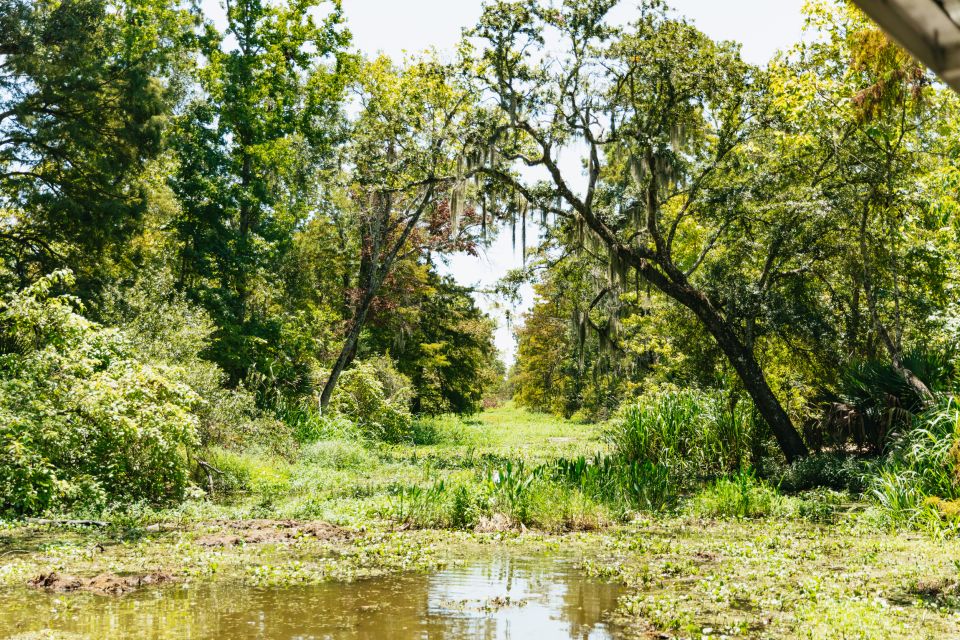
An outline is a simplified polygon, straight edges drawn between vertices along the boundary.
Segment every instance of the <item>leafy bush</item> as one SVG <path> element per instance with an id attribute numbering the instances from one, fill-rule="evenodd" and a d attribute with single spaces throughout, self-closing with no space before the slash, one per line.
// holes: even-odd
<path id="1" fill-rule="evenodd" d="M 450 527 L 460 529 L 474 528 L 485 520 L 493 530 L 526 526 L 552 530 L 585 530 L 598 528 L 611 519 L 607 509 L 582 491 L 549 477 L 544 471 L 544 467 L 529 469 L 520 461 L 511 461 L 496 469 L 489 470 L 479 481 L 447 485 L 441 480 L 428 486 L 398 485 L 392 491 L 389 516 L 394 520 L 419 527 Z"/>
<path id="2" fill-rule="evenodd" d="M 732 404 L 719 395 L 691 390 L 664 393 L 641 401 L 625 409 L 611 436 L 617 453 L 626 463 L 647 462 L 702 476 L 716 475 L 734 470 L 751 462 L 759 435 L 751 407 L 744 403 Z"/>
<path id="3" fill-rule="evenodd" d="M 413 420 L 410 408 L 413 392 L 409 379 L 399 373 L 388 358 L 377 358 L 359 362 L 341 375 L 330 405 L 332 411 L 353 421 L 365 436 L 377 440 L 389 442 L 398 442 L 410 440 Z"/>
<path id="4" fill-rule="evenodd" d="M 772 474 L 771 482 L 785 492 L 797 492 L 820 488 L 826 488 L 858 494 L 866 490 L 865 477 L 869 469 L 868 465 L 858 458 L 836 454 L 821 454 L 807 457 L 787 466 L 777 473 Z"/>
<path id="5" fill-rule="evenodd" d="M 488 470 L 485 480 L 485 484 L 491 498 L 493 511 L 506 514 L 519 522 L 527 523 L 530 506 L 530 486 L 543 475 L 543 467 L 528 469 L 522 460 L 515 461 L 507 461 L 502 467 Z"/>
<path id="6" fill-rule="evenodd" d="M 445 483 L 441 480 L 426 488 L 415 485 L 399 485 L 395 487 L 391 498 L 390 517 L 396 521 L 421 527 L 442 527 L 450 525 L 449 513 L 446 506 L 448 495 Z"/>
<path id="7" fill-rule="evenodd" d="M 188 385 L 202 400 L 194 409 L 200 423 L 198 431 L 201 447 L 223 446 L 237 449 L 250 445 L 265 447 L 276 453 L 285 453 L 292 449 L 291 430 L 258 408 L 255 394 L 242 386 L 227 388 L 227 375 L 220 367 L 202 357 L 211 345 L 215 325 L 209 314 L 177 291 L 172 274 L 167 270 L 147 269 L 131 283 L 113 285 L 105 291 L 98 315 L 106 323 L 120 328 L 140 361 L 170 365 L 177 380 Z"/>
<path id="8" fill-rule="evenodd" d="M 199 420 L 194 412 L 200 401 L 196 394 L 179 379 L 181 372 L 170 366 L 145 364 L 136 358 L 130 342 L 118 331 L 101 327 L 78 314 L 81 305 L 72 297 L 52 295 L 53 287 L 73 284 L 69 272 L 56 272 L 21 291 L 8 294 L 0 305 L 0 467 L 0 509 L 26 514 L 67 506 L 77 501 L 101 505 L 113 500 L 161 502 L 181 498 L 188 484 L 187 451 L 196 445 Z"/>
<path id="9" fill-rule="evenodd" d="M 752 518 L 772 515 L 782 500 L 776 490 L 757 478 L 752 471 L 742 470 L 735 475 L 718 479 L 710 486 L 695 496 L 691 503 L 691 510 L 696 515 L 709 517 Z"/>

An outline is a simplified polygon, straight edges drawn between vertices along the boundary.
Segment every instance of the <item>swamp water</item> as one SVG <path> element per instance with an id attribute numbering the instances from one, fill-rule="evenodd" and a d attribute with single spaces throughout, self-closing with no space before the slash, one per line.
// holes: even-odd
<path id="1" fill-rule="evenodd" d="M 566 559 L 496 556 L 468 561 L 433 574 L 390 576 L 353 582 L 274 588 L 257 588 L 226 584 L 192 583 L 153 588 L 118 597 L 83 594 L 9 593 L 0 592 L 0 637 L 32 636 L 29 632 L 55 630 L 95 639 L 134 638 L 138 640 L 171 639 L 365 639 L 482 639 L 486 640 L 575 638 L 581 640 L 607 640 L 619 635 L 605 620 L 616 606 L 619 587 L 589 579 Z"/>

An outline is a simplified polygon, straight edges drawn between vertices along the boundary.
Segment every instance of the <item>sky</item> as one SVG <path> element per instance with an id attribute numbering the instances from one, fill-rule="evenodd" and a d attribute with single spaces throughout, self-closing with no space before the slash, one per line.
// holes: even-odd
<path id="1" fill-rule="evenodd" d="M 383 53 L 395 59 L 433 47 L 442 52 L 452 52 L 460 37 L 462 28 L 474 24 L 480 15 L 482 0 L 342 0 L 354 47 L 367 54 Z M 749 63 L 764 64 L 778 50 L 787 48 L 800 39 L 803 25 L 801 10 L 805 0 L 667 0 L 675 13 L 685 16 L 710 37 L 720 40 L 733 40 L 741 43 L 743 56 Z M 521 266 L 520 246 L 514 250 L 509 231 L 496 240 L 479 258 L 465 255 L 454 256 L 440 270 L 451 275 L 459 282 L 482 291 L 489 288 L 511 269 Z M 485 296 L 477 294 L 478 303 L 498 321 L 496 343 L 507 366 L 514 362 L 515 343 L 513 329 L 507 321 L 507 310 Z M 611 21 L 618 23 L 627 22 L 636 12 L 634 0 L 625 0 L 611 13 Z M 519 318 L 532 305 L 533 291 L 527 286 L 523 291 L 523 302 L 517 307 L 509 310 L 511 318 Z M 222 14 L 221 0 L 202 0 L 207 15 L 215 19 Z M 536 229 L 530 228 L 528 238 L 536 238 Z"/>

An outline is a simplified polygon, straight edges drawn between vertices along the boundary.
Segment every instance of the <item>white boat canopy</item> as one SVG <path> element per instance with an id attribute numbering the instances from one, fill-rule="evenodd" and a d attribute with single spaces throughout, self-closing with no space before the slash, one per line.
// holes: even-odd
<path id="1" fill-rule="evenodd" d="M 856 4 L 882 28 L 920 61 L 924 63 L 954 89 L 960 91 L 960 0 L 853 0 Z"/>

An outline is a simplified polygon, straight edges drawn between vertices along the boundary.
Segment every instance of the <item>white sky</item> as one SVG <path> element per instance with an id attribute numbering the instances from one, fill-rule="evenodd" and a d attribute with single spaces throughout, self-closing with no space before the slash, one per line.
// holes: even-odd
<path id="1" fill-rule="evenodd" d="M 342 0 L 354 47 L 367 54 L 383 53 L 398 59 L 406 52 L 413 53 L 432 47 L 451 52 L 460 38 L 462 28 L 474 24 L 480 14 L 482 0 Z M 692 20 L 697 27 L 713 38 L 742 42 L 744 59 L 762 65 L 778 50 L 787 48 L 799 40 L 803 26 L 801 10 L 805 0 L 667 0 L 674 11 Z M 451 274 L 462 284 L 488 288 L 509 270 L 520 266 L 519 228 L 517 252 L 513 252 L 509 229 L 479 259 L 469 256 L 454 256 L 442 270 Z M 481 298 L 478 302 L 498 320 L 497 345 L 509 367 L 514 358 L 515 342 L 502 309 L 495 309 L 489 301 Z M 636 11 L 634 0 L 623 0 L 611 15 L 613 22 L 627 22 Z M 204 10 L 214 19 L 222 15 L 221 0 L 203 0 Z M 532 302 L 532 291 L 527 287 L 522 305 L 512 313 L 517 319 Z M 528 232 L 529 245 L 533 245 L 536 232 L 532 227 Z"/>

